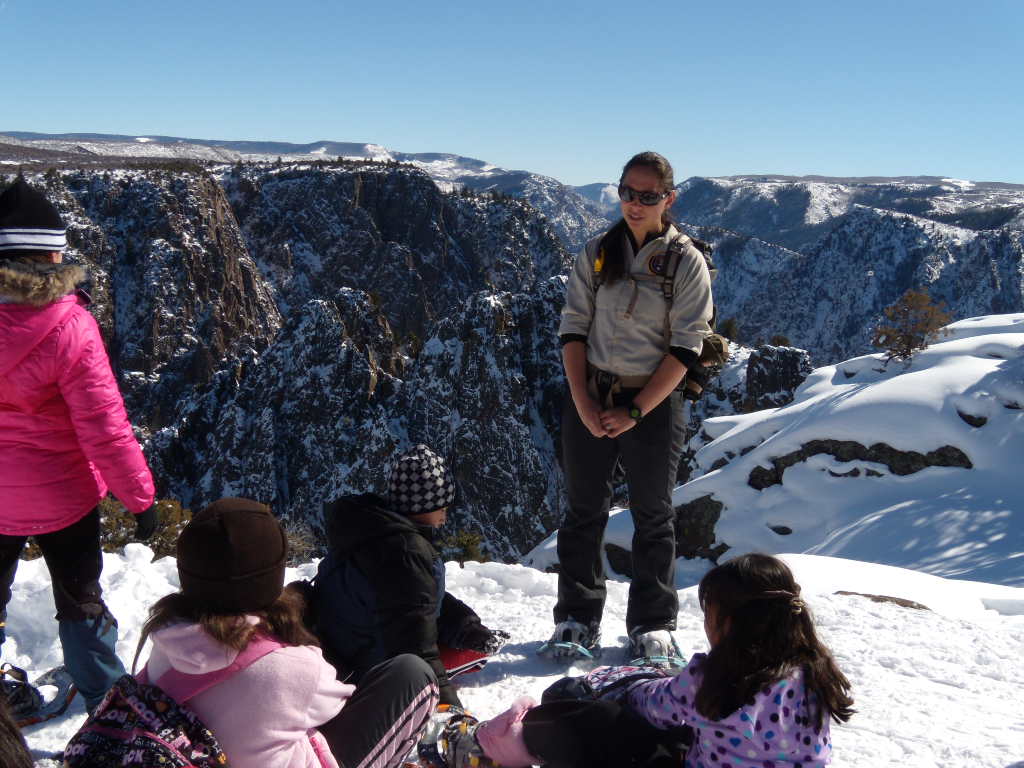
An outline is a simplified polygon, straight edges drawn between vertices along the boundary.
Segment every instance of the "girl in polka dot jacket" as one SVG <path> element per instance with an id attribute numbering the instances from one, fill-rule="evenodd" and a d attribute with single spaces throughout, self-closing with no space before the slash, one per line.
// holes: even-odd
<path id="1" fill-rule="evenodd" d="M 579 765 L 646 764 L 634 757 L 650 750 L 633 748 L 626 758 L 608 756 L 625 740 L 659 742 L 658 734 L 693 735 L 683 763 L 686 768 L 814 768 L 831 762 L 830 719 L 845 723 L 853 713 L 849 682 L 819 639 L 790 569 L 776 557 L 749 553 L 715 567 L 702 578 L 698 593 L 711 652 L 695 654 L 683 670 L 671 677 L 647 667 L 598 667 L 581 680 L 567 679 L 560 682 L 579 684 L 589 693 L 580 702 L 548 701 L 538 707 L 532 699 L 522 699 L 497 718 L 476 726 L 476 742 L 486 757 L 507 767 L 543 764 L 560 768 Z M 644 723 L 639 730 L 632 724 L 638 715 Z"/>
<path id="2" fill-rule="evenodd" d="M 682 672 L 670 678 L 640 682 L 627 688 L 625 704 L 657 728 L 670 728 L 686 723 L 694 729 L 694 740 L 685 760 L 686 768 L 707 768 L 720 765 L 768 768 L 824 766 L 830 762 L 832 747 L 828 721 L 846 722 L 853 713 L 850 684 L 820 640 L 790 569 L 781 561 L 768 555 L 746 554 L 708 571 L 697 590 L 705 618 L 705 630 L 712 650 L 707 654 L 696 654 Z"/>

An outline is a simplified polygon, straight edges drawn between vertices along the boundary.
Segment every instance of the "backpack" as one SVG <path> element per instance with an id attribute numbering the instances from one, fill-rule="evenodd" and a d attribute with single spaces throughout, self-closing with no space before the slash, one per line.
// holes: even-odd
<path id="1" fill-rule="evenodd" d="M 255 637 L 228 667 L 206 674 L 190 675 L 171 668 L 154 684 L 149 683 L 146 667 L 136 677 L 126 674 L 118 679 L 99 705 L 69 742 L 64 752 L 64 768 L 95 768 L 99 766 L 127 766 L 173 768 L 230 768 L 227 758 L 212 731 L 184 704 L 204 691 L 222 682 L 284 644 L 266 637 Z"/>
<path id="2" fill-rule="evenodd" d="M 534 727 L 545 728 L 548 733 L 556 732 L 564 745 L 581 744 L 573 759 L 564 759 L 553 763 L 558 766 L 613 766 L 617 768 L 679 768 L 684 762 L 686 753 L 694 738 L 693 727 L 685 725 L 664 730 L 655 727 L 629 708 L 625 697 L 632 685 L 649 680 L 671 677 L 665 670 L 639 667 L 599 667 L 582 677 L 567 677 L 559 680 L 542 692 L 542 706 L 531 711 Z M 569 758 L 572 750 L 562 750 Z"/>
<path id="3" fill-rule="evenodd" d="M 542 695 L 542 703 L 558 700 L 606 700 L 620 703 L 623 698 L 633 684 L 653 679 L 659 679 L 672 676 L 666 670 L 652 667 L 618 666 L 620 667 L 602 666 L 595 669 L 581 677 L 563 677 L 547 688 Z"/>
<path id="4" fill-rule="evenodd" d="M 714 332 L 717 315 L 717 307 L 713 305 L 712 317 L 709 323 L 712 333 L 703 339 L 698 361 L 695 365 L 688 367 L 687 372 L 677 388 L 682 391 L 684 398 L 695 401 L 700 398 L 708 381 L 719 373 L 729 357 L 729 339 Z M 664 334 L 666 349 L 670 337 L 669 314 L 674 296 L 674 281 L 686 245 L 677 237 L 671 241 L 666 252 L 665 270 L 661 277 L 661 291 L 666 303 L 664 329 Z M 701 240 L 687 236 L 688 240 L 701 253 L 713 281 L 718 272 L 712 258 L 713 246 Z M 594 262 L 593 287 L 595 295 L 603 282 L 604 255 L 600 250 Z"/>

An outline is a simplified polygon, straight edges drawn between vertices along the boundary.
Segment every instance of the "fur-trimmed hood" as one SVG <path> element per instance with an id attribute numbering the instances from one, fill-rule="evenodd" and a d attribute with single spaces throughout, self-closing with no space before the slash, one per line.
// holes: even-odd
<path id="1" fill-rule="evenodd" d="M 13 303 L 0 303 L 0 376 L 6 376 L 27 357 L 56 327 L 67 323 L 80 303 L 79 298 L 72 293 L 42 307 Z"/>
<path id="2" fill-rule="evenodd" d="M 52 303 L 74 291 L 77 285 L 85 280 L 86 272 L 81 266 L 70 264 L 50 264 L 17 259 L 0 259 L 0 301 L 35 306 L 43 306 Z"/>

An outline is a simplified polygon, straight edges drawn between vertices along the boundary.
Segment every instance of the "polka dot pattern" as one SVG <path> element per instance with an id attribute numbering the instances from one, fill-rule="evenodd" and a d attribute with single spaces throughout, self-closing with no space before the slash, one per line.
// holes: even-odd
<path id="1" fill-rule="evenodd" d="M 686 668 L 674 677 L 644 682 L 630 689 L 627 699 L 629 706 L 655 725 L 665 728 L 687 723 L 695 728 L 696 738 L 685 762 L 685 768 L 736 766 L 740 768 L 820 768 L 832 760 L 828 718 L 818 724 L 814 698 L 804 687 L 803 675 L 797 669 L 788 677 L 758 691 L 752 700 L 721 720 L 709 721 L 696 712 L 694 696 L 701 682 L 700 667 L 705 654 L 696 654 Z"/>

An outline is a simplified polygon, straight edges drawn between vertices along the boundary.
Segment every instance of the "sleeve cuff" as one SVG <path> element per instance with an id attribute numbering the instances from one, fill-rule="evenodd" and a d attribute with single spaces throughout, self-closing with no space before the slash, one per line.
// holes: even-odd
<path id="1" fill-rule="evenodd" d="M 560 342 L 563 347 L 568 343 L 575 341 L 586 343 L 588 337 L 583 334 L 566 333 L 560 335 Z"/>
<path id="2" fill-rule="evenodd" d="M 699 362 L 699 358 L 698 354 L 688 348 L 672 346 L 668 352 L 688 369 L 695 367 Z M 563 347 L 565 343 L 565 338 L 563 335 Z"/>

